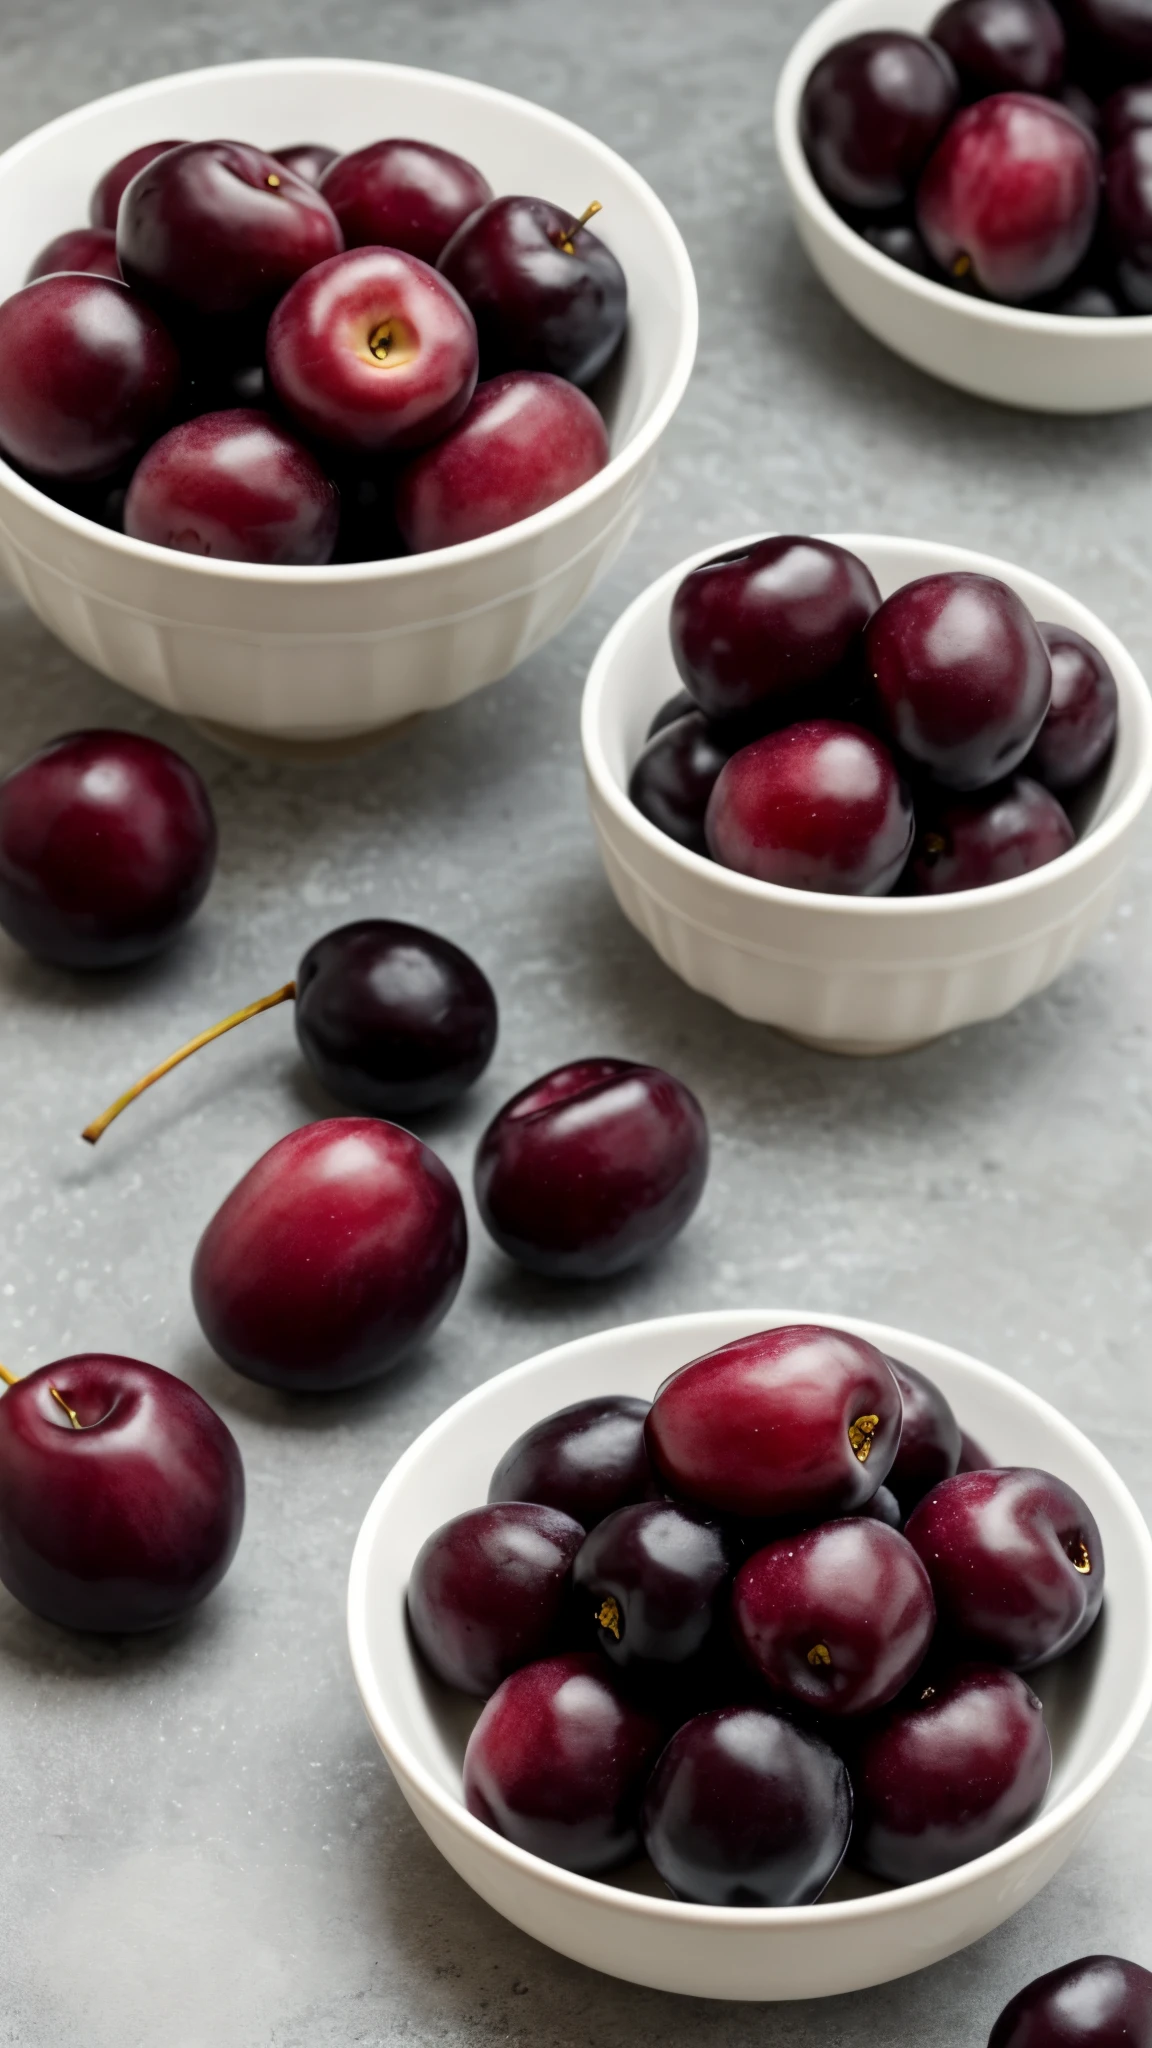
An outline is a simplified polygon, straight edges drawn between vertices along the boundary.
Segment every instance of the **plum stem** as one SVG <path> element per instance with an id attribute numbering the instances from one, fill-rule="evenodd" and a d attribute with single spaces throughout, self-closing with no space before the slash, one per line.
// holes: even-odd
<path id="1" fill-rule="evenodd" d="M 114 1101 L 106 1111 L 87 1126 L 81 1134 L 84 1140 L 94 1145 L 108 1127 L 130 1103 L 179 1064 L 207 1044 L 254 1016 L 296 996 L 296 983 L 291 981 L 277 990 L 251 1003 L 199 1034 L 151 1070 Z"/>
<path id="2" fill-rule="evenodd" d="M 49 1392 L 68 1416 L 73 1429 L 79 1430 L 81 1426 L 79 1419 L 75 1411 L 71 1408 L 57 1388 L 49 1382 Z"/>
<path id="3" fill-rule="evenodd" d="M 601 202 L 593 199 L 570 230 L 560 236 L 559 247 L 564 253 L 575 254 L 574 237 L 596 214 L 603 210 Z"/>
<path id="4" fill-rule="evenodd" d="M 19 1376 L 12 1373 L 2 1365 L 0 1365 L 0 1378 L 7 1386 L 15 1386 L 18 1382 Z"/>

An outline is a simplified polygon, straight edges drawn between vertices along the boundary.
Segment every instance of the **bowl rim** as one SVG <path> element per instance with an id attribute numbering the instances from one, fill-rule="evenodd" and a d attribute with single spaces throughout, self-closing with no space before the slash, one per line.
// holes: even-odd
<path id="1" fill-rule="evenodd" d="M 1026 874 L 977 888 L 933 896 L 861 896 L 802 890 L 744 876 L 684 847 L 650 823 L 635 806 L 610 769 L 600 737 L 600 724 L 608 704 L 618 654 L 638 618 L 695 566 L 773 536 L 771 530 L 724 540 L 693 553 L 649 583 L 617 619 L 593 657 L 582 698 L 580 732 L 586 772 L 596 795 L 625 830 L 686 877 L 728 892 L 756 906 L 804 906 L 817 913 L 904 921 L 962 914 L 968 908 L 1040 894 L 1057 879 L 1089 864 L 1127 831 L 1152 794 L 1152 696 L 1134 657 L 1108 626 L 1069 592 L 1020 566 L 952 543 L 890 534 L 821 533 L 813 536 L 856 552 L 867 563 L 867 549 L 875 544 L 938 549 L 952 558 L 943 568 L 968 570 L 1011 583 L 1014 574 L 1023 573 L 1084 614 L 1086 637 L 1102 640 L 1120 653 L 1140 684 L 1138 691 L 1127 676 L 1116 674 L 1122 717 L 1134 730 L 1137 744 L 1131 785 L 1111 810 L 1058 858 Z M 1116 670 L 1107 645 L 1101 648 Z"/>
<path id="2" fill-rule="evenodd" d="M 867 1319 L 800 1309 L 703 1310 L 613 1326 L 549 1348 L 491 1377 L 449 1406 L 414 1439 L 377 1490 L 358 1532 L 349 1574 L 346 1613 L 352 1667 L 364 1710 L 383 1753 L 403 1785 L 407 1779 L 444 1822 L 513 1871 L 574 1900 L 602 1908 L 607 1904 L 656 1924 L 765 1932 L 811 1927 L 813 1911 L 830 1935 L 838 1924 L 884 1920 L 906 1908 L 928 1907 L 1009 1867 L 1065 1830 L 1093 1803 L 1133 1747 L 1152 1708 L 1152 1536 L 1129 1489 L 1104 1454 L 1060 1411 L 1008 1374 L 941 1342 Z M 607 1350 L 620 1335 L 673 1332 L 692 1340 L 708 1330 L 707 1349 L 745 1332 L 795 1323 L 818 1323 L 847 1330 L 898 1356 L 906 1340 L 957 1361 L 978 1378 L 1010 1391 L 1022 1406 L 1069 1439 L 1095 1470 L 1123 1518 L 1143 1572 L 1143 1664 L 1118 1730 L 1082 1779 L 1007 1842 L 936 1877 L 860 1898 L 802 1906 L 767 1908 L 714 1907 L 630 1891 L 563 1869 L 513 1844 L 470 1814 L 419 1759 L 392 1717 L 369 1655 L 366 1620 L 369 1592 L 369 1561 L 379 1528 L 402 1482 L 460 1417 L 483 1405 L 491 1389 L 531 1375 L 545 1364 L 586 1353 L 590 1345 Z M 730 1335 L 714 1336 L 725 1321 L 732 1324 Z"/>
<path id="3" fill-rule="evenodd" d="M 815 63 L 843 35 L 866 32 L 856 22 L 860 0 L 833 0 L 812 20 L 789 50 L 779 77 L 774 102 L 774 137 L 779 161 L 795 205 L 809 215 L 846 256 L 854 258 L 879 281 L 906 292 L 909 297 L 986 327 L 1013 330 L 1029 337 L 1082 335 L 1085 340 L 1098 339 L 1104 348 L 1119 346 L 1125 337 L 1146 341 L 1152 338 L 1152 313 L 1087 319 L 968 296 L 906 268 L 876 248 L 841 218 L 816 182 L 800 140 L 800 108 L 804 86 Z"/>
<path id="4" fill-rule="evenodd" d="M 160 561 L 198 576 L 224 576 L 227 581 L 278 586 L 301 583 L 324 588 L 379 582 L 383 585 L 485 560 L 525 540 L 532 541 L 606 495 L 654 450 L 678 409 L 692 373 L 698 344 L 699 300 L 693 266 L 678 225 L 649 182 L 624 157 L 579 124 L 528 98 L 457 74 L 369 59 L 329 57 L 253 59 L 165 74 L 86 102 L 38 127 L 0 153 L 0 173 L 94 113 L 144 103 L 172 83 L 196 85 L 224 77 L 343 76 L 362 74 L 431 84 L 452 96 L 486 103 L 496 111 L 527 108 L 554 132 L 587 146 L 632 192 L 660 229 L 682 303 L 683 315 L 674 360 L 647 419 L 596 475 L 548 507 L 492 534 L 437 550 L 359 563 L 302 566 L 253 564 L 193 555 L 132 539 L 57 503 L 0 456 L 0 485 L 34 511 L 116 555 L 147 567 Z"/>

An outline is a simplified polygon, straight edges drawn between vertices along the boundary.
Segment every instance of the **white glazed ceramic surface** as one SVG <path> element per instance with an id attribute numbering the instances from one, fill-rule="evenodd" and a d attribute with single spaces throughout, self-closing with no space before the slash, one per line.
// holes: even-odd
<path id="1" fill-rule="evenodd" d="M 636 1865 L 613 1884 L 576 1876 L 516 1848 L 467 1813 L 461 1796 L 461 1759 L 478 1707 L 432 1681 L 415 1657 L 404 1619 L 405 1586 L 417 1549 L 442 1521 L 486 1499 L 489 1477 L 501 1453 L 525 1428 L 573 1400 L 616 1392 L 650 1398 L 665 1375 L 693 1357 L 761 1327 L 825 1319 L 804 1311 L 717 1311 L 635 1324 L 569 1343 L 498 1375 L 450 1408 L 416 1440 L 381 1486 L 360 1531 L 351 1569 L 347 1617 L 355 1676 L 369 1722 L 409 1804 L 433 1841 L 459 1874 L 495 1908 L 537 1939 L 584 1964 L 639 1984 L 702 1997 L 748 2000 L 810 1998 L 850 1992 L 918 1970 L 973 1942 L 1027 1903 L 1075 1849 L 1113 1775 L 1136 1740 L 1152 1700 L 1152 1545 L 1135 1503 L 1110 1465 L 1085 1437 L 1046 1403 L 1000 1372 L 937 1343 L 846 1316 L 831 1318 L 929 1374 L 942 1387 L 964 1425 L 998 1462 L 1038 1464 L 1059 1474 L 1085 1497 L 1100 1526 L 1107 1562 L 1107 1595 L 1101 1623 L 1079 1653 L 1030 1679 L 1043 1698 L 1056 1756 L 1051 1788 L 1038 1819 L 1001 1848 L 941 1877 L 897 1891 L 848 1874 L 815 1907 L 747 1910 L 700 1907 L 668 1899 L 648 1865 Z"/>
<path id="2" fill-rule="evenodd" d="M 800 142 L 799 111 L 805 83 L 817 60 L 835 43 L 863 31 L 890 27 L 924 34 L 938 10 L 937 0 L 835 0 L 810 25 L 790 52 L 779 81 L 775 106 L 775 140 L 802 243 L 825 283 L 851 314 L 878 339 L 923 370 L 979 396 L 1030 409 L 1081 414 L 1120 411 L 1152 404 L 1152 315 L 1112 319 L 1079 319 L 1023 310 L 969 297 L 907 270 L 876 250 L 838 216 L 812 176 Z"/>
<path id="3" fill-rule="evenodd" d="M 912 578 L 937 571 L 972 570 L 999 577 L 1014 588 L 1038 619 L 1071 625 L 1099 646 L 1114 671 L 1120 695 L 1119 741 L 1085 834 L 1067 854 L 1040 870 L 994 887 L 935 898 L 862 898 L 792 890 L 746 878 L 682 848 L 648 822 L 627 798 L 627 783 L 653 713 L 680 685 L 669 644 L 668 617 L 675 588 L 690 566 L 746 544 L 748 536 L 700 551 L 649 586 L 617 622 L 597 653 L 584 694 L 582 736 L 592 814 L 609 880 L 624 913 L 684 981 L 738 1013 L 834 1051 L 865 1054 L 897 1051 L 975 1021 L 1000 1015 L 1046 985 L 1082 951 L 1112 907 L 1136 822 L 1152 788 L 1152 705 L 1141 673 L 1127 650 L 1093 613 L 1052 584 L 1002 561 L 942 544 L 866 535 L 833 537 L 865 559 L 885 596 Z"/>
<path id="4" fill-rule="evenodd" d="M 163 136 L 235 136 L 272 149 L 303 137 L 350 149 L 392 132 L 416 135 L 473 158 L 498 192 L 530 190 L 579 212 L 592 197 L 603 203 L 596 229 L 618 254 L 629 279 L 630 323 L 624 351 L 602 392 L 614 453 L 605 471 L 558 504 L 495 536 L 421 557 L 310 570 L 270 569 L 205 561 L 129 540 L 62 510 L 0 462 L 0 565 L 44 624 L 93 667 L 170 710 L 284 741 L 341 740 L 454 701 L 505 674 L 560 629 L 630 535 L 659 441 L 683 394 L 696 350 L 697 302 L 690 260 L 670 216 L 641 176 L 594 137 L 541 107 L 467 80 L 387 64 L 312 59 L 253 62 L 171 76 L 112 95 L 43 127 L 0 156 L 0 297 L 19 287 L 38 249 L 56 232 L 85 220 L 89 190 L 105 166 L 132 147 Z"/>

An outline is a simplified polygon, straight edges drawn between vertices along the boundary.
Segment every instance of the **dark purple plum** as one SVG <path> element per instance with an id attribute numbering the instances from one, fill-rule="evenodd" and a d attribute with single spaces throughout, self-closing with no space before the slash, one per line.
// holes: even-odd
<path id="1" fill-rule="evenodd" d="M 773 1692 L 805 1707 L 838 1717 L 875 1711 L 894 1698 L 921 1664 L 933 1636 L 935 1612 L 930 1582 L 921 1560 L 901 1535 L 877 1520 L 861 1516 L 834 1520 L 766 1546 L 743 1563 L 732 1590 L 732 1621 L 739 1645 Z"/>
<path id="2" fill-rule="evenodd" d="M 63 272 L 96 274 L 120 280 L 121 275 L 116 255 L 114 234 L 105 228 L 81 227 L 60 233 L 41 250 L 28 270 L 26 282 L 31 282 L 40 277 Z"/>
<path id="3" fill-rule="evenodd" d="M 292 567 L 318 566 L 331 560 L 339 525 L 339 494 L 308 448 L 262 410 L 234 408 L 206 413 L 173 428 L 148 450 L 134 472 L 125 503 L 124 530 L 131 538 L 213 559 Z"/>
<path id="4" fill-rule="evenodd" d="M 996 300 L 1020 304 L 1055 290 L 1073 276 L 1093 241 L 1099 200 L 1100 152 L 1094 136 L 1059 102 L 1026 92 L 999 92 L 964 109 L 950 124 L 928 164 L 917 189 L 916 223 L 935 261 L 950 278 L 973 281 Z"/>
<path id="5" fill-rule="evenodd" d="M 1122 317 L 1125 311 L 1118 297 L 1103 284 L 1086 281 L 1057 296 L 1045 309 L 1065 316 L 1078 318 L 1109 319 Z"/>
<path id="6" fill-rule="evenodd" d="M 960 1473 L 936 1486 L 910 1515 L 904 1533 L 931 1577 L 941 1627 L 969 1651 L 1020 1670 L 1030 1670 L 1065 1654 L 1086 1636 L 1099 1614 L 1104 1594 L 1105 1562 L 1100 1532 L 1088 1505 L 1068 1483 L 1039 1469 L 1015 1467 Z"/>
<path id="7" fill-rule="evenodd" d="M 852 1766 L 855 1812 L 851 1849 L 852 1858 L 873 1874 L 897 1885 L 933 1878 L 999 1846 L 1034 1818 L 1048 1789 L 1052 1766 L 1051 1746 L 1040 1701 L 1016 1674 L 998 1667 L 968 1664 L 913 1689 L 913 1698 L 891 1707 L 863 1737 Z"/>
<path id="8" fill-rule="evenodd" d="M 441 252 L 437 266 L 457 289 L 475 317 L 484 379 L 512 370 L 546 371 L 586 387 L 600 374 L 618 348 L 627 323 L 627 281 L 614 252 L 584 223 L 599 207 L 593 206 L 579 219 L 542 199 L 511 195 L 491 200 L 462 224 Z"/>
<path id="9" fill-rule="evenodd" d="M 899 1446 L 885 1484 L 895 1496 L 903 1518 L 934 1486 L 957 1471 L 961 1453 L 961 1431 L 947 1398 L 926 1375 L 889 1355 L 888 1363 L 900 1390 L 903 1414 Z"/>
<path id="10" fill-rule="evenodd" d="M 1041 622 L 1039 629 L 1048 649 L 1052 670 L 1052 693 L 1049 709 L 1024 767 L 1026 773 L 1056 793 L 1076 789 L 1100 767 L 1113 747 L 1118 721 L 1118 692 L 1112 671 L 1097 647 L 1070 627 Z"/>
<path id="11" fill-rule="evenodd" d="M 597 1279 L 622 1271 L 663 1247 L 687 1223 L 703 1192 L 708 1166 L 708 1132 L 701 1105 L 683 1083 L 660 1069 L 614 1058 L 590 1058 L 553 1070 L 513 1097 L 497 1114 L 480 1141 L 475 1161 L 475 1191 L 481 1217 L 500 1249 L 529 1269 L 558 1278 Z"/>
<path id="12" fill-rule="evenodd" d="M 645 735 L 646 742 L 650 740 L 667 727 L 697 709 L 693 699 L 686 690 L 681 689 L 663 703 L 651 719 Z"/>
<path id="13" fill-rule="evenodd" d="M 629 795 L 633 804 L 656 828 L 692 852 L 704 855 L 708 853 L 704 824 L 708 803 L 718 775 L 733 751 L 717 737 L 715 728 L 695 709 L 686 715 L 661 728 L 646 744 L 633 769 L 629 782 Z"/>
<path id="14" fill-rule="evenodd" d="M 1075 830 L 1058 800 L 1039 783 L 1020 773 L 992 789 L 962 796 L 946 791 L 927 792 L 918 802 L 916 838 L 906 875 L 914 894 L 938 895 L 990 886 L 1030 873 L 1065 854 L 1075 843 Z"/>
<path id="15" fill-rule="evenodd" d="M 1152 11 L 1145 0 L 1062 0 L 1062 10 L 1067 25 L 1082 45 L 1082 57 L 1094 70 L 1106 75 L 1112 83 L 1142 81 L 1152 75 Z"/>
<path id="16" fill-rule="evenodd" d="M 1008 2003 L 994 2023 L 987 2048 L 1152 2048 L 1152 1973 L 1131 1961 L 1104 1955 L 1090 1955 L 1064 1965 L 1033 1980 Z"/>
<path id="17" fill-rule="evenodd" d="M 419 1649 L 440 1680 L 469 1694 L 489 1696 L 510 1673 L 557 1648 L 569 1600 L 571 1567 L 586 1534 L 579 1524 L 551 1507 L 515 1500 L 469 1510 L 441 1526 L 425 1541 L 414 1563 L 407 1590 L 407 1613 Z"/>
<path id="18" fill-rule="evenodd" d="M 928 251 L 923 239 L 911 223 L 899 222 L 890 224 L 868 224 L 863 230 L 864 239 L 877 250 L 902 266 L 926 277 L 938 278 L 939 272 Z"/>
<path id="19" fill-rule="evenodd" d="M 210 799 L 198 772 L 176 752 L 150 737 L 114 730 L 93 730 L 64 736 L 46 746 L 0 781 L 0 925 L 34 957 L 67 968 L 104 969 L 128 965 L 154 955 L 173 940 L 204 899 L 215 867 L 217 832 Z"/>
<path id="20" fill-rule="evenodd" d="M 887 893 L 899 878 L 913 841 L 913 815 L 910 797 L 884 742 L 862 727 L 839 720 L 812 719 L 767 735 L 739 750 L 720 770 L 704 818 L 707 848 L 718 863 L 757 880 L 789 888 L 873 897 Z"/>
<path id="21" fill-rule="evenodd" d="M 139 146 L 120 158 L 104 173 L 94 189 L 90 200 L 89 215 L 92 226 L 115 233 L 120 201 L 124 191 L 137 173 L 169 150 L 180 146 L 179 141 L 169 139 Z"/>
<path id="22" fill-rule="evenodd" d="M 861 33 L 833 46 L 817 63 L 805 84 L 800 111 L 801 138 L 807 159 L 818 184 L 835 206 L 848 211 L 882 213 L 906 203 L 933 147 L 958 103 L 959 87 L 951 60 L 941 48 L 922 37 L 890 29 Z"/>
<path id="23" fill-rule="evenodd" d="M 962 1430 L 960 1459 L 957 1469 L 961 1473 L 997 1469 L 997 1462 L 976 1439 L 967 1432 Z"/>
<path id="24" fill-rule="evenodd" d="M 638 1820 L 645 1784 L 663 1738 L 660 1720 L 619 1694 L 605 1661 L 594 1651 L 559 1656 L 531 1664 L 508 1677 L 486 1704 L 468 1742 L 463 1769 L 465 1803 L 469 1812 L 519 1847 L 550 1862 L 593 1877 L 629 1860 L 639 1848 Z"/>
<path id="25" fill-rule="evenodd" d="M 180 359 L 173 340 L 153 310 L 115 279 L 93 274 L 59 273 L 39 278 L 0 303 L 0 450 L 23 467 L 53 482 L 80 483 L 106 478 L 135 456 L 161 430 L 174 404 L 180 376 Z"/>
<path id="26" fill-rule="evenodd" d="M 709 719 L 724 719 L 779 703 L 787 716 L 799 717 L 798 700 L 807 687 L 828 678 L 858 647 L 862 629 L 880 601 L 879 589 L 864 562 L 834 543 L 802 536 L 777 535 L 697 566 L 682 579 L 673 599 L 670 623 L 672 649 L 678 671 L 697 706 Z"/>
<path id="27" fill-rule="evenodd" d="M 1115 260 L 1117 280 L 1125 299 L 1136 313 L 1152 313 L 1152 128 L 1138 127 L 1108 151 L 1104 164 L 1104 207 L 1108 240 Z"/>
<path id="28" fill-rule="evenodd" d="M 1099 113 L 1102 144 L 1106 152 L 1128 139 L 1134 132 L 1152 127 L 1152 80 L 1144 80 L 1138 83 L 1120 88 L 1108 97 Z"/>
<path id="29" fill-rule="evenodd" d="M 886 1478 L 898 1446 L 901 1422 L 900 1391 L 886 1359 L 875 1347 L 850 1333 L 813 1324 L 781 1327 L 744 1337 L 686 1364 L 661 1385 L 646 1424 L 648 1454 L 658 1478 L 678 1497 L 714 1513 L 749 1518 L 802 1514 L 813 1517 L 860 1512 Z"/>
<path id="30" fill-rule="evenodd" d="M 318 187 L 326 171 L 337 160 L 339 153 L 326 145 L 311 143 L 300 143 L 278 148 L 271 153 L 277 162 L 284 165 L 305 181 Z"/>
<path id="31" fill-rule="evenodd" d="M 951 788 L 975 789 L 999 779 L 1022 761 L 1040 728 L 1051 698 L 1051 666 L 1045 642 L 1021 598 L 999 579 L 967 571 L 927 574 L 900 587 L 879 607 L 865 630 L 865 654 L 874 687 L 894 740 L 908 758 Z"/>
<path id="32" fill-rule="evenodd" d="M 644 1443 L 644 1425 L 651 1403 L 626 1396 L 594 1397 L 568 1406 L 527 1429 L 504 1453 L 491 1478 L 488 1495 L 489 1501 L 535 1501 L 556 1508 L 590 1530 L 617 1509 L 650 1497 L 655 1489 Z"/>
<path id="33" fill-rule="evenodd" d="M 651 1776 L 643 1807 L 642 1835 L 649 1857 L 675 1897 L 718 1907 L 778 1907 L 809 1904 L 823 1892 L 843 1860 L 851 1828 L 852 1796 L 845 1764 L 825 1742 L 774 1714 L 755 1707 L 734 1705 L 694 1717 L 678 1730 L 661 1755 Z"/>
<path id="34" fill-rule="evenodd" d="M 974 100 L 994 93 L 1015 90 L 1043 95 L 1057 93 L 1063 79 L 1067 43 L 1062 20 L 1050 0 L 951 0 L 930 24 L 929 37 L 947 51 L 956 69 L 964 98 Z"/>
<path id="35" fill-rule="evenodd" d="M 731 1568 L 721 1528 L 672 1500 L 649 1500 L 622 1507 L 603 1519 L 587 1537 L 573 1566 L 573 1583 L 579 1608 L 598 1644 L 613 1665 L 629 1672 L 680 1665 L 702 1650 L 717 1623 Z"/>
<path id="36" fill-rule="evenodd" d="M 321 192 L 339 221 L 346 246 L 382 245 L 402 250 L 434 266 L 456 229 L 494 197 L 487 179 L 468 160 L 430 143 L 390 137 L 344 155 L 331 164 L 319 181 Z"/>
<path id="37" fill-rule="evenodd" d="M 339 1102 L 362 1113 L 387 1117 L 412 1116 L 457 1100 L 485 1070 L 495 1046 L 498 1026 L 497 1000 L 486 976 L 466 952 L 434 932 L 394 920 L 364 919 L 329 932 L 307 949 L 297 969 L 295 1021 L 298 1040 L 310 1068 Z"/>

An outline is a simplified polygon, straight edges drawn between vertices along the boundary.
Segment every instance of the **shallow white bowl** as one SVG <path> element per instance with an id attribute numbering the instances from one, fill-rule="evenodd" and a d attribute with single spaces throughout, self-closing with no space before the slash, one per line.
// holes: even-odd
<path id="1" fill-rule="evenodd" d="M 1043 869 L 993 887 L 934 898 L 860 898 L 789 889 L 743 877 L 681 847 L 649 823 L 628 799 L 627 784 L 652 714 L 680 685 L 669 644 L 668 617 L 676 585 L 693 564 L 748 544 L 748 536 L 699 551 L 649 586 L 616 623 L 597 654 L 585 688 L 581 731 L 592 814 L 609 880 L 624 914 L 689 985 L 743 1016 L 831 1050 L 862 1054 L 898 1051 L 974 1021 L 1000 1015 L 1045 986 L 1083 950 L 1112 907 L 1136 822 L 1152 788 L 1152 705 L 1140 671 L 1126 649 L 1099 619 L 1058 587 L 1000 560 L 937 543 L 864 535 L 830 535 L 865 559 L 885 596 L 913 577 L 938 571 L 971 570 L 999 577 L 1015 589 L 1037 619 L 1070 625 L 1096 643 L 1113 669 L 1120 694 L 1120 736 L 1091 820 L 1075 847 Z"/>
<path id="2" fill-rule="evenodd" d="M 703 1997 L 749 2000 L 808 1998 L 855 1991 L 923 1968 L 981 1937 L 1029 1901 L 1074 1850 L 1152 1705 L 1152 1543 L 1134 1501 L 1102 1454 L 1056 1410 L 1003 1374 L 949 1348 L 886 1326 L 808 1311 L 742 1310 L 672 1317 L 618 1328 L 556 1348 L 495 1377 L 458 1402 L 422 1433 L 395 1466 L 367 1512 L 353 1556 L 348 1599 L 349 1636 L 356 1680 L 370 1724 L 412 1810 L 454 1869 L 495 1908 L 538 1940 L 589 1966 L 633 1982 Z M 782 1909 L 718 1909 L 672 1901 L 645 1864 L 613 1884 L 573 1875 L 515 1847 L 466 1813 L 461 1792 L 462 1751 L 479 1707 L 432 1681 L 416 1658 L 405 1623 L 405 1589 L 412 1562 L 425 1538 L 447 1518 L 485 1500 L 490 1474 L 503 1450 L 527 1427 L 576 1399 L 618 1392 L 650 1399 L 664 1376 L 693 1357 L 761 1327 L 822 1320 L 853 1330 L 936 1379 L 965 1426 L 998 1462 L 1036 1464 L 1059 1474 L 1085 1497 L 1102 1530 L 1108 1589 L 1102 1621 L 1079 1653 L 1029 1680 L 1043 1697 L 1056 1760 L 1051 1787 L 1038 1818 L 1001 1848 L 943 1876 L 898 1890 L 881 1889 L 866 1879 L 840 1878 L 817 1906 Z"/>
<path id="3" fill-rule="evenodd" d="M 688 253 L 667 211 L 637 171 L 591 135 L 541 107 L 468 80 L 388 64 L 309 59 L 262 61 L 189 72 L 124 90 L 52 122 L 0 155 L 0 298 L 19 287 L 35 254 L 52 235 L 87 218 L 88 193 L 104 167 L 131 148 L 162 136 L 235 136 L 271 149 L 303 137 L 351 149 L 389 132 L 416 135 L 473 158 L 498 192 L 530 190 L 578 211 L 594 196 L 604 205 L 596 227 L 624 264 L 631 316 L 622 358 L 607 376 L 603 395 L 613 453 L 605 471 L 557 504 L 503 532 L 426 556 L 300 571 L 206 561 L 130 540 L 63 510 L 0 461 L 0 564 L 43 623 L 84 660 L 122 684 L 174 711 L 281 741 L 340 741 L 458 699 L 505 674 L 561 628 L 623 545 L 638 518 L 643 487 L 692 369 L 698 305 Z"/>
<path id="4" fill-rule="evenodd" d="M 834 44 L 859 32 L 889 27 L 923 34 L 939 10 L 937 0 L 836 0 L 818 15 L 791 50 L 779 79 L 775 105 L 775 138 L 800 237 L 823 281 L 853 316 L 878 339 L 925 371 L 979 396 L 1030 409 L 1080 414 L 1120 411 L 1152 404 L 1152 315 L 1112 319 L 1079 319 L 1004 306 L 966 296 L 911 272 L 877 251 L 839 217 L 814 180 L 800 141 L 799 114 L 804 85 L 817 60 Z"/>

